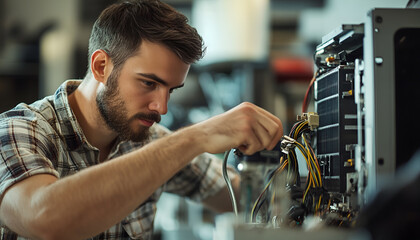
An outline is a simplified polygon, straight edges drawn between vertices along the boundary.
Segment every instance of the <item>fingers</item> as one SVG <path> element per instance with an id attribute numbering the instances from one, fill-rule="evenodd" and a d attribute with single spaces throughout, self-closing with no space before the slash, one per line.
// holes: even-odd
<path id="1" fill-rule="evenodd" d="M 265 128 L 261 125 L 257 123 L 258 124 L 253 124 L 249 126 L 249 130 L 245 128 L 243 132 L 244 134 L 245 140 L 238 148 L 242 153 L 250 155 L 251 154 L 255 152 L 265 148 L 265 146 L 269 144 L 270 140 L 267 136 L 267 132 Z"/>
<path id="2" fill-rule="evenodd" d="M 199 145 L 204 147 L 204 151 L 212 153 L 220 153 L 232 148 L 237 148 L 243 153 L 247 155 L 251 155 L 256 152 L 265 149 L 272 150 L 278 142 L 283 134 L 283 127 L 281 121 L 276 117 L 267 111 L 251 103 L 243 103 L 223 114 L 214 117 L 194 126 L 194 129 L 200 133 L 199 136 L 203 136 L 203 144 Z"/>
<path id="3" fill-rule="evenodd" d="M 270 150 L 275 147 L 275 146 L 283 135 L 283 129 L 282 122 L 276 117 L 267 111 L 263 109 L 258 107 L 257 109 L 261 114 L 262 115 L 257 115 L 258 120 L 260 124 L 268 134 L 268 139 L 263 140 L 263 145 L 266 149 Z M 261 134 L 259 134 L 261 140 Z"/>
<path id="4" fill-rule="evenodd" d="M 250 103 L 244 103 L 239 106 L 240 110 L 244 112 L 244 114 L 252 116 L 251 120 L 253 120 L 249 122 L 252 131 L 248 131 L 245 142 L 237 148 L 245 154 L 252 154 L 258 151 L 265 149 L 269 150 L 273 149 L 280 139 L 283 134 L 283 127 L 281 121 L 276 117 L 267 111 L 257 106 Z"/>

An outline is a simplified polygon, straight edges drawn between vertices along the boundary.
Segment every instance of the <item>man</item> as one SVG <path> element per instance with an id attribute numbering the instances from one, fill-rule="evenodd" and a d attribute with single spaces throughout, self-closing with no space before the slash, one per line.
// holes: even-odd
<path id="1" fill-rule="evenodd" d="M 282 125 L 280 120 L 266 111 L 250 103 L 244 103 L 221 115 L 171 133 L 158 124 L 161 115 L 167 113 L 167 103 L 172 91 L 183 86 L 190 65 L 201 58 L 203 53 L 202 39 L 193 28 L 188 25 L 186 18 L 167 5 L 158 1 L 139 0 L 113 5 L 104 10 L 94 25 L 89 43 L 89 69 L 83 81 L 65 81 L 55 94 L 30 105 L 22 104 L 0 116 L 0 192 L 1 196 L 0 213 L 2 239 L 14 239 L 18 236 L 34 239 L 126 239 L 130 238 L 149 239 L 151 235 L 156 202 L 162 191 L 168 191 L 200 201 L 217 211 L 230 211 L 231 207 L 227 190 L 221 177 L 221 165 L 219 160 L 208 153 L 220 153 L 232 148 L 237 148 L 247 155 L 266 148 L 272 149 L 282 136 Z M 237 176 L 233 180 L 237 190 L 239 180 Z"/>

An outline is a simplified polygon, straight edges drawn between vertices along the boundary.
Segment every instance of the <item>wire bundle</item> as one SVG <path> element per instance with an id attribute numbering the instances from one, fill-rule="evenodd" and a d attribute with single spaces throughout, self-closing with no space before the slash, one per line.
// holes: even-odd
<path id="1" fill-rule="evenodd" d="M 267 182 L 261 193 L 255 202 L 251 211 L 250 222 L 256 222 L 256 215 L 268 198 L 270 198 L 270 203 L 273 204 L 276 195 L 276 191 L 274 188 L 271 192 L 271 197 L 267 192 L 275 177 L 284 171 L 286 175 L 286 188 L 292 189 L 292 185 L 295 192 L 301 193 L 300 197 L 307 213 L 314 213 L 319 211 L 324 204 L 324 199 L 329 199 L 326 193 L 323 189 L 322 179 L 319 164 L 314 152 L 310 144 L 304 134 L 311 132 L 306 118 L 294 124 L 289 134 L 289 138 L 293 139 L 293 147 L 287 149 L 288 154 L 284 157 L 283 155 L 280 159 L 278 168 L 270 174 Z M 295 147 L 297 147 L 305 159 L 308 169 L 308 178 L 307 176 L 305 191 L 299 191 L 297 186 L 299 185 L 299 171 L 296 150 L 295 152 Z M 296 194 L 292 193 L 295 199 L 297 198 Z M 297 219 L 297 215 L 291 218 Z"/>
<path id="2" fill-rule="evenodd" d="M 305 136 L 305 134 L 310 132 L 307 120 L 303 120 L 298 122 L 293 126 L 289 136 L 296 140 L 295 144 L 303 156 L 306 162 L 308 169 L 308 175 L 306 181 L 306 185 L 305 190 L 303 196 L 302 202 L 305 206 L 307 213 L 320 213 L 320 210 L 324 210 L 324 206 L 329 205 L 329 196 L 327 192 L 323 187 L 321 172 L 318 160 L 309 142 Z M 294 148 L 288 156 L 296 161 L 296 154 Z"/>
<path id="3" fill-rule="evenodd" d="M 287 213 L 289 217 L 297 222 L 303 221 L 303 214 L 321 214 L 328 210 L 331 202 L 328 192 L 323 188 L 323 181 L 319 164 L 313 149 L 307 136 L 311 131 L 308 123 L 308 119 L 303 119 L 294 124 L 289 134 L 288 139 L 290 139 L 292 144 L 288 145 L 287 154 L 281 155 L 279 162 L 278 167 L 274 169 L 268 174 L 264 187 L 254 203 L 250 213 L 250 217 L 249 221 L 254 224 L 257 220 L 257 215 L 265 203 L 269 203 L 271 207 L 276 204 L 276 189 L 271 187 L 275 179 L 280 173 L 285 173 L 285 181 L 281 184 L 285 184 L 285 188 L 290 194 L 292 198 L 297 204 L 291 206 Z M 299 170 L 296 151 L 296 147 L 300 151 L 306 162 L 308 173 L 306 181 L 306 185 L 304 189 L 299 188 L 300 182 Z M 236 201 L 234 197 L 233 190 L 227 175 L 226 166 L 228 152 L 225 153 L 223 174 L 227 183 L 235 213 L 237 214 L 237 210 Z M 265 222 L 270 218 L 270 213 L 267 211 L 265 217 L 268 218 L 257 222 Z M 283 145 L 281 150 L 285 150 Z"/>

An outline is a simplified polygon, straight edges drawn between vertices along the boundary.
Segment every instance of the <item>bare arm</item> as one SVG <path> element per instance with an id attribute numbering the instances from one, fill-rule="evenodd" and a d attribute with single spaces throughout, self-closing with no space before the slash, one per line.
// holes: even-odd
<path id="1" fill-rule="evenodd" d="M 147 145 L 140 151 L 136 151 L 104 163 L 84 170 L 76 174 L 58 180 L 54 177 L 49 175 L 37 175 L 29 178 L 11 187 L 5 194 L 0 207 L 0 217 L 8 227 L 20 234 L 31 238 L 54 239 L 81 239 L 95 235 L 110 227 L 121 220 L 148 198 L 157 188 L 178 171 L 191 159 L 203 150 L 197 148 L 188 152 L 179 150 L 195 140 L 186 135 L 196 136 L 192 133 L 195 129 L 189 129 L 159 140 Z M 175 159 L 179 160 L 169 162 L 165 159 Z"/>
<path id="2" fill-rule="evenodd" d="M 265 148 L 272 149 L 282 135 L 282 128 L 280 120 L 263 110 L 251 104 L 245 103 L 230 111 L 201 123 L 180 130 L 168 136 L 153 142 L 138 150 L 107 162 L 84 170 L 76 174 L 58 180 L 54 177 L 49 175 L 40 175 L 34 176 L 14 185 L 5 193 L 0 206 L 0 219 L 11 229 L 21 235 L 36 239 L 81 239 L 96 235 L 120 221 L 142 203 L 158 188 L 196 156 L 204 152 L 217 153 L 239 146 L 246 155 Z M 169 162 L 168 159 L 177 159 Z"/>

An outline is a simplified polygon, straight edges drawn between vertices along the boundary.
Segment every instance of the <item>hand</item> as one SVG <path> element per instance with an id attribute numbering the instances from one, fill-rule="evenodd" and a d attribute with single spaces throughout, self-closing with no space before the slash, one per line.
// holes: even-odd
<path id="1" fill-rule="evenodd" d="M 245 102 L 222 114 L 209 119 L 194 126 L 201 132 L 203 133 L 204 140 L 203 144 L 206 152 L 215 153 L 220 153 L 232 148 L 237 148 L 245 154 L 250 155 L 256 152 L 264 149 L 271 150 L 278 142 L 283 134 L 283 130 L 282 121 L 267 111 L 249 102 Z"/>

